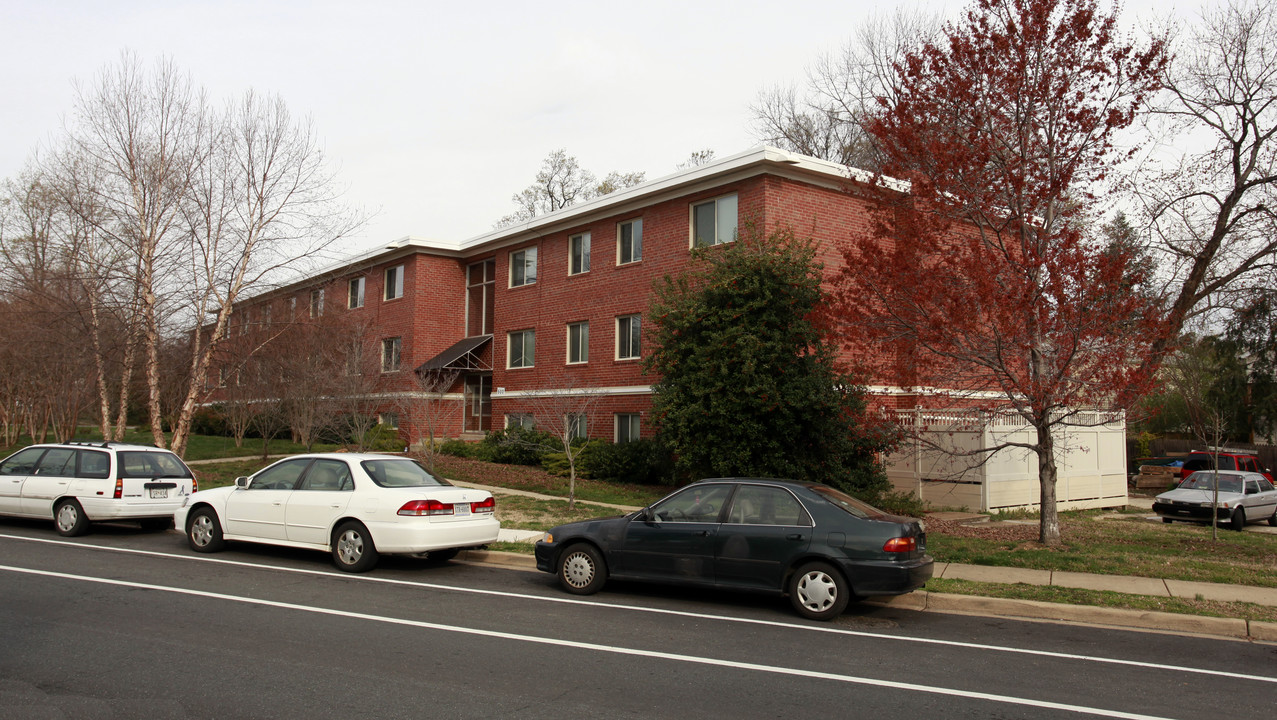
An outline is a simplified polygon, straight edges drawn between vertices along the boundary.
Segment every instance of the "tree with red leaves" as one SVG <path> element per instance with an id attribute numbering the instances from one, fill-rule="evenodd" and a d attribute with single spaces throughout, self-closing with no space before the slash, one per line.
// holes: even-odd
<path id="1" fill-rule="evenodd" d="M 900 89 L 869 126 L 886 157 L 883 190 L 872 233 L 851 239 L 837 284 L 835 314 L 847 324 L 848 345 L 870 343 L 877 374 L 907 388 L 940 388 L 944 392 L 918 394 L 919 402 L 1018 417 L 1036 432 L 1026 441 L 1007 441 L 977 450 L 977 459 L 1014 447 L 1037 455 L 1039 469 L 1042 543 L 1061 541 L 1056 505 L 1057 458 L 1063 429 L 1086 422 L 1083 411 L 1112 408 L 1117 390 L 1143 381 L 1137 368 L 1161 327 L 1159 309 L 1140 287 L 1142 270 L 1127 247 L 1104 242 L 1095 217 L 1105 176 L 1122 155 L 1113 145 L 1114 134 L 1130 125 L 1159 84 L 1167 56 L 1160 41 L 1139 49 L 1119 36 L 1114 15 L 1099 12 L 1093 0 L 977 0 L 960 21 L 897 65 Z"/>

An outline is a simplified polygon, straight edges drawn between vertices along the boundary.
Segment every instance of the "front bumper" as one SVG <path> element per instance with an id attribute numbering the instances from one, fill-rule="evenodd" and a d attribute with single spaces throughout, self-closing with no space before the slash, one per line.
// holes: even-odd
<path id="1" fill-rule="evenodd" d="M 543 540 L 539 540 L 535 545 L 535 552 L 536 566 L 538 570 L 551 573 L 558 571 L 554 566 L 554 561 L 557 555 L 558 549 L 558 543 L 548 543 Z"/>
<path id="2" fill-rule="evenodd" d="M 1205 522 L 1209 522 L 1211 518 L 1211 507 L 1207 505 L 1154 502 L 1153 507 L 1154 512 L 1161 517 L 1174 519 Z M 1230 518 L 1232 513 L 1231 509 L 1221 506 L 1217 508 L 1216 517 L 1220 520 L 1226 520 Z"/>

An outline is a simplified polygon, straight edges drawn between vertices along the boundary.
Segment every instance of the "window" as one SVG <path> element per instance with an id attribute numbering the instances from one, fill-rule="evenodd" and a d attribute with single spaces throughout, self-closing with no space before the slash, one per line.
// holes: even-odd
<path id="1" fill-rule="evenodd" d="M 617 317 L 617 359 L 636 359 L 640 357 L 641 324 L 641 315 L 635 315 Z"/>
<path id="2" fill-rule="evenodd" d="M 534 247 L 510 253 L 510 287 L 516 287 L 536 283 L 537 261 L 537 249 Z"/>
<path id="3" fill-rule="evenodd" d="M 754 485 L 741 485 L 734 498 L 727 522 L 733 524 L 788 526 L 810 526 L 811 522 L 797 499 L 789 492 L 780 488 Z"/>
<path id="4" fill-rule="evenodd" d="M 390 372 L 396 372 L 400 369 L 401 337 L 383 339 L 382 344 L 382 361 L 381 370 L 383 373 Z"/>
<path id="5" fill-rule="evenodd" d="M 535 422 L 532 414 L 520 413 L 515 413 L 505 415 L 505 426 L 507 429 L 515 427 L 519 427 L 526 430 L 531 430 L 535 428 Z"/>
<path id="6" fill-rule="evenodd" d="M 322 288 L 310 291 L 310 318 L 322 317 L 324 304 L 324 289 Z"/>
<path id="7" fill-rule="evenodd" d="M 296 313 L 297 297 L 293 296 L 289 298 L 288 306 L 289 304 L 289 321 L 293 321 L 296 317 Z"/>
<path id="8" fill-rule="evenodd" d="M 301 474 L 312 461 L 308 459 L 286 460 L 278 463 L 258 473 L 247 488 L 249 490 L 292 490 Z"/>
<path id="9" fill-rule="evenodd" d="M 77 473 L 77 477 L 85 478 L 104 479 L 109 477 L 110 457 L 107 453 L 81 450 L 79 454 L 79 465 Z"/>
<path id="10" fill-rule="evenodd" d="M 738 202 L 737 195 L 733 194 L 692 206 L 692 244 L 697 247 L 714 245 L 731 242 L 735 239 L 738 224 L 737 215 Z"/>
<path id="11" fill-rule="evenodd" d="M 642 257 L 642 219 L 618 223 L 618 264 L 625 264 L 640 261 Z"/>
<path id="12" fill-rule="evenodd" d="M 467 307 L 466 312 L 467 338 L 492 333 L 495 286 L 495 259 L 489 259 L 468 266 L 467 283 Z"/>
<path id="13" fill-rule="evenodd" d="M 584 322 L 570 323 L 567 327 L 568 338 L 567 342 L 568 348 L 567 362 L 571 364 L 576 363 L 586 363 L 589 359 L 589 322 Z"/>
<path id="14" fill-rule="evenodd" d="M 272 322 L 272 305 L 265 305 L 262 309 L 262 323 L 265 328 L 269 330 L 269 328 Z"/>
<path id="15" fill-rule="evenodd" d="M 535 330 L 523 330 L 508 333 L 509 357 L 508 368 L 517 368 L 532 367 L 534 363 L 535 345 Z"/>
<path id="16" fill-rule="evenodd" d="M 315 461 L 313 465 L 307 471 L 299 489 L 305 491 L 352 491 L 354 487 L 349 467 L 345 461 L 319 459 Z"/>
<path id="17" fill-rule="evenodd" d="M 349 309 L 363 308 L 365 300 L 365 277 L 359 277 L 349 281 L 348 304 Z"/>
<path id="18" fill-rule="evenodd" d="M 590 271 L 590 254 L 591 236 L 588 232 L 569 237 L 569 252 L 570 260 L 569 275 L 578 274 Z"/>
<path id="19" fill-rule="evenodd" d="M 398 429 L 399 425 L 398 422 L 398 418 L 396 414 L 388 412 L 383 412 L 378 415 L 378 424 L 391 428 Z"/>
<path id="20" fill-rule="evenodd" d="M 391 268 L 387 268 L 385 272 L 384 299 L 388 301 L 402 297 L 404 293 L 404 266 L 400 265 Z"/>
<path id="21" fill-rule="evenodd" d="M 239 326 L 239 334 L 242 336 L 248 333 L 251 322 L 251 310 L 246 307 L 243 311 L 242 321 Z"/>
<path id="22" fill-rule="evenodd" d="M 617 413 L 615 416 L 615 442 L 618 444 L 636 441 L 640 439 L 640 415 L 636 413 Z"/>
<path id="23" fill-rule="evenodd" d="M 360 341 L 355 340 L 348 345 L 348 350 L 346 356 L 346 374 L 349 376 L 357 376 L 363 374 L 363 346 Z"/>
<path id="24" fill-rule="evenodd" d="M 570 440 L 583 439 L 588 437 L 588 420 L 586 414 L 570 414 L 565 417 L 565 423 L 568 434 Z"/>
<path id="25" fill-rule="evenodd" d="M 653 514 L 662 521 L 671 522 L 693 522 L 716 523 L 733 486 L 720 484 L 696 484 L 661 501 L 652 507 Z"/>

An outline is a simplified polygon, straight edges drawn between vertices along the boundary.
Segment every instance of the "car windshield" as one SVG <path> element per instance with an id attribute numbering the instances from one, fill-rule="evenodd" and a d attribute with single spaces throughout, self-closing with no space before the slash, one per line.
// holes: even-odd
<path id="1" fill-rule="evenodd" d="M 826 486 L 817 485 L 809 488 L 814 492 L 833 504 L 856 517 L 863 518 L 875 518 L 885 516 L 884 512 L 866 503 L 833 488 Z"/>
<path id="2" fill-rule="evenodd" d="M 382 460 L 366 460 L 361 463 L 362 467 L 378 486 L 389 488 L 429 487 L 449 486 L 449 483 L 432 475 L 416 461 L 408 459 L 390 458 Z"/>
<path id="3" fill-rule="evenodd" d="M 1201 471 L 1194 473 L 1180 483 L 1179 488 L 1184 489 L 1213 490 L 1216 473 L 1212 472 Z M 1219 473 L 1219 492 L 1224 493 L 1241 493 L 1242 485 L 1242 476 Z"/>

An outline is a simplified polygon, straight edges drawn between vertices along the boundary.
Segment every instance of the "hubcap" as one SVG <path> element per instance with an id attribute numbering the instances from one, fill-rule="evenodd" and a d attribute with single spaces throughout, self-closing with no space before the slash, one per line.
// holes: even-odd
<path id="1" fill-rule="evenodd" d="M 208 545 L 212 538 L 212 523 L 210 518 L 204 514 L 194 519 L 191 528 L 191 538 L 194 543 L 201 547 Z"/>
<path id="2" fill-rule="evenodd" d="M 63 531 L 70 531 L 76 523 L 78 518 L 77 513 L 74 507 L 71 503 L 66 503 L 61 506 L 58 511 L 58 526 Z"/>
<path id="3" fill-rule="evenodd" d="M 573 587 L 582 588 L 589 584 L 595 573 L 595 568 L 591 559 L 586 553 L 574 553 L 565 560 L 563 570 L 564 579 Z"/>
<path id="4" fill-rule="evenodd" d="M 799 599 L 803 606 L 814 611 L 822 611 L 832 606 L 837 598 L 837 586 L 833 579 L 826 572 L 812 571 L 803 576 L 799 583 L 797 588 Z"/>
<path id="5" fill-rule="evenodd" d="M 338 554 L 344 564 L 350 565 L 358 562 L 363 552 L 363 540 L 361 535 L 355 530 L 346 530 L 340 537 L 338 543 Z"/>

